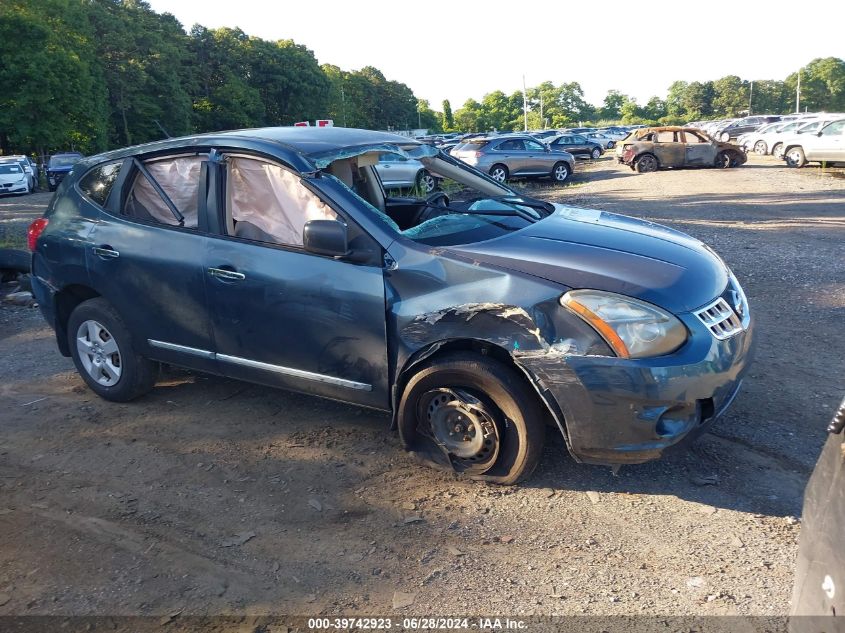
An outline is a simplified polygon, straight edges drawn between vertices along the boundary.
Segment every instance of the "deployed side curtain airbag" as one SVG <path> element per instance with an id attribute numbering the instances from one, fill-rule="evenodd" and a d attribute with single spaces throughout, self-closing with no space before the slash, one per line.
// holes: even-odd
<path id="1" fill-rule="evenodd" d="M 227 193 L 228 197 L 228 211 L 236 223 L 248 222 L 273 238 L 276 243 L 301 246 L 303 242 L 303 230 L 305 223 L 311 220 L 337 219 L 336 213 L 300 183 L 299 176 L 277 165 L 258 160 L 239 157 L 230 157 L 229 164 Z"/>
<path id="2" fill-rule="evenodd" d="M 184 227 L 196 228 L 198 224 L 198 194 L 201 165 L 207 156 L 190 156 L 145 163 L 146 168 L 184 217 Z M 145 177 L 139 175 L 133 189 L 133 196 L 146 212 L 155 220 L 164 224 L 177 225 L 178 221 L 162 199 Z"/>

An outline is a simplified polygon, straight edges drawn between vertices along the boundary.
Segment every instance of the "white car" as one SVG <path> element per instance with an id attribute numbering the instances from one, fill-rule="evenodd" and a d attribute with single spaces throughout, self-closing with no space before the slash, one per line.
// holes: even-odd
<path id="1" fill-rule="evenodd" d="M 774 123 L 772 127 L 767 126 L 749 134 L 746 141 L 748 149 L 753 149 L 756 153 L 764 155 L 771 154 L 774 146 L 779 144 L 780 140 L 786 136 L 790 136 L 795 133 L 798 129 L 808 124 L 809 120 L 793 120 L 791 121 Z"/>
<path id="2" fill-rule="evenodd" d="M 29 182 L 29 192 L 34 191 L 37 187 L 38 182 L 37 169 L 30 159 L 24 155 L 12 155 L 0 157 L 0 164 L 19 164 L 27 175 Z"/>
<path id="3" fill-rule="evenodd" d="M 13 161 L 0 163 L 0 194 L 21 193 L 30 193 L 32 189 L 30 176 L 26 172 L 17 162 Z"/>
<path id="4" fill-rule="evenodd" d="M 419 187 L 425 194 L 433 193 L 437 185 L 437 181 L 424 167 L 420 161 L 389 152 L 380 153 L 375 169 L 379 176 L 385 189 L 394 189 Z"/>
<path id="5" fill-rule="evenodd" d="M 836 162 L 845 163 L 845 118 L 829 123 L 816 132 L 798 134 L 783 139 L 783 158 L 790 167 L 802 167 L 809 162 Z"/>
<path id="6" fill-rule="evenodd" d="M 789 136 L 808 134 L 815 134 L 823 127 L 829 123 L 840 119 L 845 118 L 845 115 L 834 115 L 823 118 L 819 118 L 814 120 L 808 119 L 803 119 L 802 124 L 788 135 Z M 782 136 L 772 142 L 771 150 L 771 154 L 778 159 L 782 159 L 784 147 L 783 142 L 786 136 Z"/>

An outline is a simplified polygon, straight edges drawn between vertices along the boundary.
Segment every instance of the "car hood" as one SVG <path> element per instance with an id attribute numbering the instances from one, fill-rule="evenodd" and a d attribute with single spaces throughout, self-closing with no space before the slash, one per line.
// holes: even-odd
<path id="1" fill-rule="evenodd" d="M 12 174 L 0 174 L 0 184 L 10 184 L 18 182 L 26 177 L 26 173 L 14 173 Z"/>
<path id="2" fill-rule="evenodd" d="M 701 242 L 685 234 L 663 226 L 616 214 L 555 204 L 556 211 L 548 217 L 515 233 L 479 244 L 462 245 L 448 248 L 454 255 L 520 272 L 551 281 L 570 288 L 588 288 L 618 293 L 647 301 L 675 313 L 687 312 L 706 304 L 722 293 L 728 282 L 728 269 L 718 256 Z"/>

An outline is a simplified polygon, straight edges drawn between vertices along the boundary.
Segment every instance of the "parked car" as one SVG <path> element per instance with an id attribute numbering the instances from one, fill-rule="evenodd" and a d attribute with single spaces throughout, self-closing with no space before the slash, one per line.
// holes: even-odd
<path id="1" fill-rule="evenodd" d="M 800 141 L 797 137 L 804 134 L 815 134 L 829 123 L 840 119 L 845 118 L 845 115 L 823 115 L 822 118 L 808 120 L 802 119 L 803 123 L 790 134 L 784 135 L 774 142 L 771 149 L 771 154 L 778 159 L 783 159 L 784 145 L 784 140 L 787 139 L 791 142 Z"/>
<path id="2" fill-rule="evenodd" d="M 583 134 L 589 141 L 599 144 L 603 149 L 614 149 L 617 139 L 600 132 L 591 132 Z"/>
<path id="3" fill-rule="evenodd" d="M 579 156 L 587 158 L 597 159 L 602 155 L 604 151 L 601 144 L 591 140 L 582 135 L 566 133 L 547 140 L 546 143 L 552 150 L 564 151 L 568 152 L 574 156 Z"/>
<path id="4" fill-rule="evenodd" d="M 565 182 L 574 171 L 574 159 L 571 153 L 563 151 L 554 151 L 539 141 L 527 135 L 512 134 L 504 136 L 476 138 L 452 150 L 451 155 L 488 174 L 499 183 L 512 178 L 549 177 L 559 183 Z"/>
<path id="5" fill-rule="evenodd" d="M 717 138 L 724 142 L 728 142 L 737 138 L 744 133 L 752 131 L 767 123 L 776 122 L 782 118 L 778 115 L 755 115 L 734 121 L 725 127 L 719 129 Z"/>
<path id="6" fill-rule="evenodd" d="M 805 617 L 792 617 L 790 623 L 790 631 L 796 633 L 827 630 L 841 630 L 841 626 L 835 626 L 845 612 L 845 551 L 842 546 L 842 527 L 845 523 L 845 438 L 842 433 L 845 428 L 845 400 L 844 398 L 828 426 L 828 436 L 805 491 L 791 611 L 791 616 L 825 616 L 823 620 Z"/>
<path id="7" fill-rule="evenodd" d="M 764 136 L 770 133 L 774 133 L 785 126 L 790 124 L 791 122 L 780 121 L 766 124 L 753 131 L 742 134 L 737 139 L 735 143 L 739 145 L 747 152 L 752 150 L 759 154 L 765 154 L 769 153 L 770 147 L 770 139 Z"/>
<path id="8" fill-rule="evenodd" d="M 25 155 L 0 156 L 0 164 L 18 164 L 24 171 L 27 175 L 28 185 L 28 193 L 35 191 L 38 185 L 38 170 L 36 165 Z"/>
<path id="9" fill-rule="evenodd" d="M 790 167 L 802 167 L 810 162 L 828 162 L 845 163 L 845 118 L 828 124 L 815 133 L 807 133 L 783 139 L 783 158 Z"/>
<path id="10" fill-rule="evenodd" d="M 436 179 L 426 170 L 420 161 L 393 153 L 386 152 L 379 155 L 376 170 L 385 189 L 409 188 L 417 187 L 427 194 L 433 192 L 437 185 Z"/>
<path id="11" fill-rule="evenodd" d="M 48 186 L 49 191 L 55 191 L 65 176 L 72 170 L 73 166 L 83 158 L 82 154 L 75 152 L 69 152 L 65 153 L 58 153 L 51 156 L 48 163 L 46 171 Z"/>
<path id="12" fill-rule="evenodd" d="M 700 130 L 680 127 L 656 127 L 637 130 L 617 145 L 616 154 L 618 162 L 625 164 L 640 173 L 652 172 L 662 168 L 695 167 L 736 167 L 745 163 L 747 159 L 744 151 L 737 145 L 716 141 Z"/>
<path id="13" fill-rule="evenodd" d="M 763 131 L 763 128 L 755 132 L 750 133 L 746 142 L 759 154 L 765 155 L 771 153 L 776 146 L 780 147 L 782 139 L 794 134 L 804 126 L 811 122 L 805 119 L 798 119 L 789 121 L 776 123 L 774 127 Z"/>
<path id="14" fill-rule="evenodd" d="M 731 404 L 751 361 L 753 325 L 743 290 L 725 263 L 703 243 L 678 231 L 629 217 L 544 202 L 519 193 L 471 167 L 413 139 L 364 129 L 291 127 L 221 132 L 160 141 L 87 158 L 75 167 L 45 211 L 29 228 L 33 293 L 65 356 L 70 356 L 87 387 L 108 401 L 127 402 L 153 389 L 159 362 L 330 398 L 391 413 L 406 449 L 477 479 L 509 485 L 529 476 L 541 457 L 546 423 L 561 432 L 574 459 L 594 464 L 637 463 L 657 458 L 669 447 L 702 431 Z M 450 200 L 445 190 L 419 198 L 386 198 L 374 167 L 378 155 L 390 151 L 419 160 L 432 173 L 474 193 Z"/>
<path id="15" fill-rule="evenodd" d="M 26 194 L 32 192 L 31 183 L 31 178 L 17 161 L 10 161 L 8 162 L 0 162 L 0 194 L 22 193 Z"/>

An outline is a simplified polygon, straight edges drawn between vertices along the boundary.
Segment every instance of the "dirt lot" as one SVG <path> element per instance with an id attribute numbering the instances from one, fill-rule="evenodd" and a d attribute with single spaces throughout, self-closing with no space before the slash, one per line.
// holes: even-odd
<path id="1" fill-rule="evenodd" d="M 615 478 L 608 469 L 575 464 L 553 432 L 539 470 L 527 485 L 506 489 L 473 483 L 421 467 L 402 452 L 385 415 L 218 378 L 171 371 L 152 394 L 130 405 L 113 404 L 94 398 L 56 347 L 36 308 L 0 308 L 0 614 L 205 614 L 230 613 L 347 614 L 783 614 L 788 612 L 803 487 L 823 441 L 823 428 L 842 395 L 845 370 L 845 182 L 842 171 L 790 170 L 772 160 L 753 157 L 743 169 L 664 172 L 640 176 L 608 159 L 580 168 L 573 187 L 532 186 L 532 193 L 666 223 L 703 239 L 723 255 L 745 286 L 758 327 L 757 361 L 732 410 L 689 450 L 648 465 L 624 467 Z M 46 194 L 0 201 L 3 220 L 47 202 Z"/>

